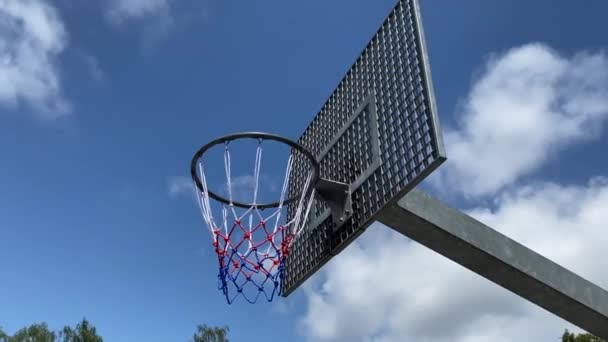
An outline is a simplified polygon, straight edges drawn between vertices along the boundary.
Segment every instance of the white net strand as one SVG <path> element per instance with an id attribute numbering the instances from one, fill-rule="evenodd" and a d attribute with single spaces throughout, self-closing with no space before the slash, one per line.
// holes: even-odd
<path id="1" fill-rule="evenodd" d="M 282 188 L 279 200 L 279 203 L 277 215 L 275 222 L 274 230 L 278 229 L 278 224 L 280 220 L 283 206 L 288 187 L 289 183 L 289 177 L 291 173 L 292 166 L 293 160 L 293 154 L 290 154 L 287 164 Z"/>
<path id="2" fill-rule="evenodd" d="M 260 140 L 256 149 L 256 157 L 254 169 L 254 185 L 253 204 L 257 204 L 257 198 L 259 186 L 260 172 L 261 167 L 262 151 L 262 147 L 261 142 Z"/>
<path id="3" fill-rule="evenodd" d="M 213 232 L 215 224 L 213 217 L 207 189 L 206 178 L 204 172 L 202 163 L 199 163 L 198 167 L 199 171 L 199 176 L 201 180 L 203 191 L 199 191 L 195 185 L 194 187 L 197 199 L 197 202 L 201 211 L 205 221 L 215 242 L 216 237 Z"/>
<path id="4" fill-rule="evenodd" d="M 198 204 L 205 222 L 209 229 L 216 243 L 217 238 L 216 231 L 222 232 L 226 236 L 230 235 L 234 223 L 229 223 L 229 215 L 236 222 L 244 222 L 245 217 L 249 215 L 246 226 L 240 225 L 249 232 L 248 245 L 248 251 L 254 247 L 251 233 L 258 225 L 253 223 L 254 210 L 261 224 L 273 220 L 274 224 L 272 228 L 273 242 L 279 229 L 284 228 L 288 234 L 293 235 L 289 245 L 291 245 L 304 229 L 314 198 L 314 189 L 310 190 L 313 174 L 313 170 L 309 172 L 295 208 L 295 213 L 290 221 L 281 224 L 285 209 L 284 205 L 289 187 L 289 179 L 293 170 L 294 154 L 290 154 L 287 163 L 277 209 L 276 207 L 266 218 L 258 208 L 257 199 L 259 192 L 259 184 L 261 172 L 261 162 L 263 150 L 261 140 L 256 149 L 256 157 L 254 167 L 254 180 L 253 201 L 252 205 L 239 215 L 234 205 L 231 171 L 231 156 L 228 142 L 225 144 L 224 159 L 224 165 L 229 204 L 222 204 L 222 221 L 220 226 L 216 223 L 213 214 L 205 172 L 201 160 L 198 164 L 198 171 L 203 190 L 197 189 L 196 193 Z M 244 254 L 237 251 L 240 256 Z"/>
<path id="5" fill-rule="evenodd" d="M 227 237 L 228 233 L 228 211 L 226 207 L 227 206 L 222 206 L 222 207 L 223 224 L 222 225 L 224 229 L 224 233 Z"/>
<path id="6" fill-rule="evenodd" d="M 224 159 L 224 166 L 226 178 L 227 189 L 229 202 L 232 204 L 233 200 L 232 196 L 231 171 L 231 162 L 229 148 L 228 144 L 227 142 L 225 146 Z"/>
<path id="7" fill-rule="evenodd" d="M 211 223 L 209 219 L 207 218 L 207 214 L 206 210 L 203 205 L 204 199 L 201 192 L 200 193 L 199 189 L 194 186 L 195 189 L 194 189 L 197 202 L 203 216 L 203 218 L 207 226 L 210 227 Z M 211 234 L 214 241 L 215 243 L 215 233 L 214 235 L 212 229 L 208 229 Z"/>
<path id="8" fill-rule="evenodd" d="M 237 216 L 233 203 L 232 185 L 231 180 L 231 160 L 229 148 L 229 144 L 227 141 L 225 144 L 224 161 L 225 171 L 227 186 L 227 190 L 230 204 L 229 205 L 232 212 L 235 218 L 237 217 Z"/>
<path id="9" fill-rule="evenodd" d="M 311 200 L 306 204 L 306 214 L 303 221 L 300 227 L 300 221 L 302 217 L 302 211 L 304 208 L 305 198 L 308 193 L 310 184 L 312 179 L 312 173 L 309 173 L 301 194 L 299 202 L 296 211 L 296 213 L 292 222 L 295 221 L 292 228 L 292 232 L 296 238 L 300 232 L 305 225 L 306 217 L 310 209 Z M 310 198 L 312 199 L 314 197 L 314 193 L 310 193 Z M 290 222 L 288 225 L 292 223 Z"/>
<path id="10" fill-rule="evenodd" d="M 249 231 L 250 233 L 253 229 L 253 215 L 249 215 Z M 253 245 L 252 238 L 250 235 L 248 239 L 247 237 L 248 249 L 248 251 L 252 249 Z"/>
<path id="11" fill-rule="evenodd" d="M 254 206 L 257 205 L 257 199 L 259 187 L 260 176 L 262 155 L 262 139 L 258 140 L 258 145 L 256 149 L 256 155 L 254 167 L 254 187 L 253 202 Z M 254 225 L 253 224 L 253 211 L 249 217 L 249 233 L 253 230 Z M 261 222 L 265 220 L 256 206 L 255 208 L 255 212 Z M 249 251 L 253 246 L 253 240 L 250 233 L 250 237 L 248 239 Z"/>
<path id="12" fill-rule="evenodd" d="M 303 217 L 303 221 L 301 225 L 299 226 L 294 234 L 295 236 L 294 240 L 298 237 L 303 230 L 306 225 L 306 221 L 310 212 L 315 194 L 315 190 L 313 188 L 310 195 L 310 196 L 308 200 L 308 204 L 307 204 L 305 213 Z M 310 187 L 310 182 L 312 178 L 312 175 L 309 175 L 309 180 L 308 178 L 307 182 Z M 308 186 L 306 190 L 307 192 L 308 190 Z"/>

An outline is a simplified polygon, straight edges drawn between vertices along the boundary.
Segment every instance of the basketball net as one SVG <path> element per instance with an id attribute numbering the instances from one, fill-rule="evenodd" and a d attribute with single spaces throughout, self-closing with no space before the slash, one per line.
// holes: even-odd
<path id="1" fill-rule="evenodd" d="M 202 160 L 198 160 L 197 170 L 202 184 L 202 191 L 195 186 L 195 191 L 205 224 L 211 232 L 213 244 L 219 262 L 218 288 L 222 290 L 230 305 L 237 297 L 242 296 L 247 302 L 254 303 L 262 296 L 271 302 L 276 294 L 281 295 L 286 260 L 291 246 L 304 227 L 313 202 L 314 190 L 311 186 L 313 171 L 309 170 L 299 198 L 292 203 L 285 203 L 294 162 L 294 154 L 293 149 L 289 156 L 277 208 L 259 209 L 258 197 L 262 154 L 262 140 L 257 145 L 254 169 L 252 202 L 249 208 L 238 210 L 233 203 L 233 187 L 231 175 L 231 160 L 229 143 L 225 143 L 224 164 L 229 205 L 210 198 Z M 216 216 L 211 203 L 216 203 L 215 208 Z"/>

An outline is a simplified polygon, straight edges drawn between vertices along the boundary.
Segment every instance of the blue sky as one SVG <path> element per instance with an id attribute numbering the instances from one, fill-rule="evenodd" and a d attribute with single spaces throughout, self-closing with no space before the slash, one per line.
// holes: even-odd
<path id="1" fill-rule="evenodd" d="M 65 0 L 0 1 L 0 271 L 0 326 L 10 333 L 28 324 L 45 320 L 54 329 L 88 317 L 108 341 L 186 341 L 199 323 L 230 326 L 233 341 L 300 340 L 416 340 L 443 341 L 420 323 L 403 316 L 409 325 L 379 323 L 353 337 L 331 329 L 361 319 L 365 306 L 353 306 L 334 288 L 351 286 L 351 274 L 340 273 L 354 260 L 384 260 L 373 247 L 390 232 L 383 228 L 370 229 L 361 242 L 337 258 L 306 288 L 272 304 L 228 306 L 215 287 L 217 268 L 210 241 L 192 197 L 180 190 L 180 178 L 187 176 L 191 154 L 209 139 L 235 131 L 263 129 L 297 139 L 392 8 L 394 0 L 360 1 L 350 0 L 291 2 L 148 0 L 77 2 Z M 600 251 L 590 241 L 606 241 L 606 235 L 594 235 L 608 219 L 600 210 L 607 201 L 605 179 L 608 163 L 604 156 L 608 138 L 604 132 L 608 86 L 605 57 L 608 3 L 597 0 L 575 8 L 570 0 L 433 2 L 422 0 L 422 10 L 441 122 L 445 129 L 449 162 L 425 186 L 452 203 L 534 245 L 537 235 L 512 228 L 531 221 L 571 224 L 554 234 L 575 245 L 589 245 L 591 251 L 554 254 L 542 244 L 533 246 L 600 284 L 608 284 L 599 267 L 582 262 Z M 457 268 L 403 242 L 393 248 L 407 252 L 408 262 L 432 260 L 457 284 L 478 284 L 491 300 L 472 307 L 470 320 L 450 331 L 456 340 L 473 341 L 468 330 L 478 330 L 498 340 L 508 341 L 510 335 L 497 326 L 530 320 L 538 337 L 558 336 L 567 325 Z M 555 213 L 573 203 L 584 203 L 598 211 L 552 221 Z M 520 123 L 510 135 L 491 125 L 499 114 Z M 387 304 L 380 315 L 421 307 L 405 301 L 397 309 Z M 505 156 L 498 165 L 483 147 L 494 147 Z M 438 291 L 429 307 L 448 305 Z M 527 118 L 553 123 L 534 130 Z M 475 136 L 479 129 L 487 129 L 487 136 Z M 404 291 L 419 291 L 404 284 Z M 513 83 L 500 83 L 513 75 Z M 429 312 L 429 320 L 442 318 Z M 491 323 L 479 317 L 494 317 Z M 321 319 L 334 326 L 322 326 Z"/>

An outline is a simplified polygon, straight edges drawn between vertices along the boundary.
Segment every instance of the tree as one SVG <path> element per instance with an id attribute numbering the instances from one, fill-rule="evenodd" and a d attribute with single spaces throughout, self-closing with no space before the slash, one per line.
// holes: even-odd
<path id="1" fill-rule="evenodd" d="M 204 324 L 197 327 L 197 332 L 193 335 L 194 342 L 229 342 L 227 336 L 228 331 L 229 333 L 229 328 L 227 326 L 221 327 L 210 327 Z"/>
<path id="2" fill-rule="evenodd" d="M 20 329 L 12 336 L 7 335 L 1 328 L 0 331 L 0 342 L 104 342 L 101 336 L 97 335 L 96 328 L 87 321 L 85 317 L 81 322 L 77 324 L 75 330 L 68 326 L 65 326 L 60 332 L 56 333 L 50 330 L 49 329 L 46 323 L 34 324 L 28 327 Z"/>
<path id="3" fill-rule="evenodd" d="M 8 335 L 3 331 L 1 327 L 0 328 L 0 342 L 8 342 Z"/>
<path id="4" fill-rule="evenodd" d="M 56 337 L 55 333 L 49 330 L 46 323 L 41 323 L 39 324 L 34 324 L 28 327 L 23 328 L 16 332 L 13 336 L 6 339 L 9 342 L 56 342 Z"/>
<path id="5" fill-rule="evenodd" d="M 101 336 L 97 335 L 96 329 L 85 317 L 81 322 L 77 324 L 76 328 L 74 329 L 66 325 L 59 334 L 60 340 L 62 342 L 104 342 Z"/>
<path id="6" fill-rule="evenodd" d="M 562 342 L 605 342 L 605 341 L 593 335 L 589 334 L 578 334 L 571 333 L 566 329 L 563 335 L 562 336 Z"/>

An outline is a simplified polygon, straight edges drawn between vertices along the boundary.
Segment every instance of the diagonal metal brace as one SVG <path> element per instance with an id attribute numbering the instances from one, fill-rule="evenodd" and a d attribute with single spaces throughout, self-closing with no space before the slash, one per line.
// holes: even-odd
<path id="1" fill-rule="evenodd" d="M 378 216 L 379 221 L 408 237 L 512 292 L 591 333 L 603 339 L 608 339 L 608 291 L 594 284 L 458 210 L 454 209 L 425 193 L 418 190 L 413 190 L 391 205 L 387 206 Z"/>
<path id="2" fill-rule="evenodd" d="M 326 201 L 331 211 L 332 220 L 334 223 L 334 231 L 338 230 L 346 220 L 348 220 L 352 215 L 352 202 L 350 185 L 340 182 L 320 178 L 315 187 L 315 189 L 324 201 Z"/>

